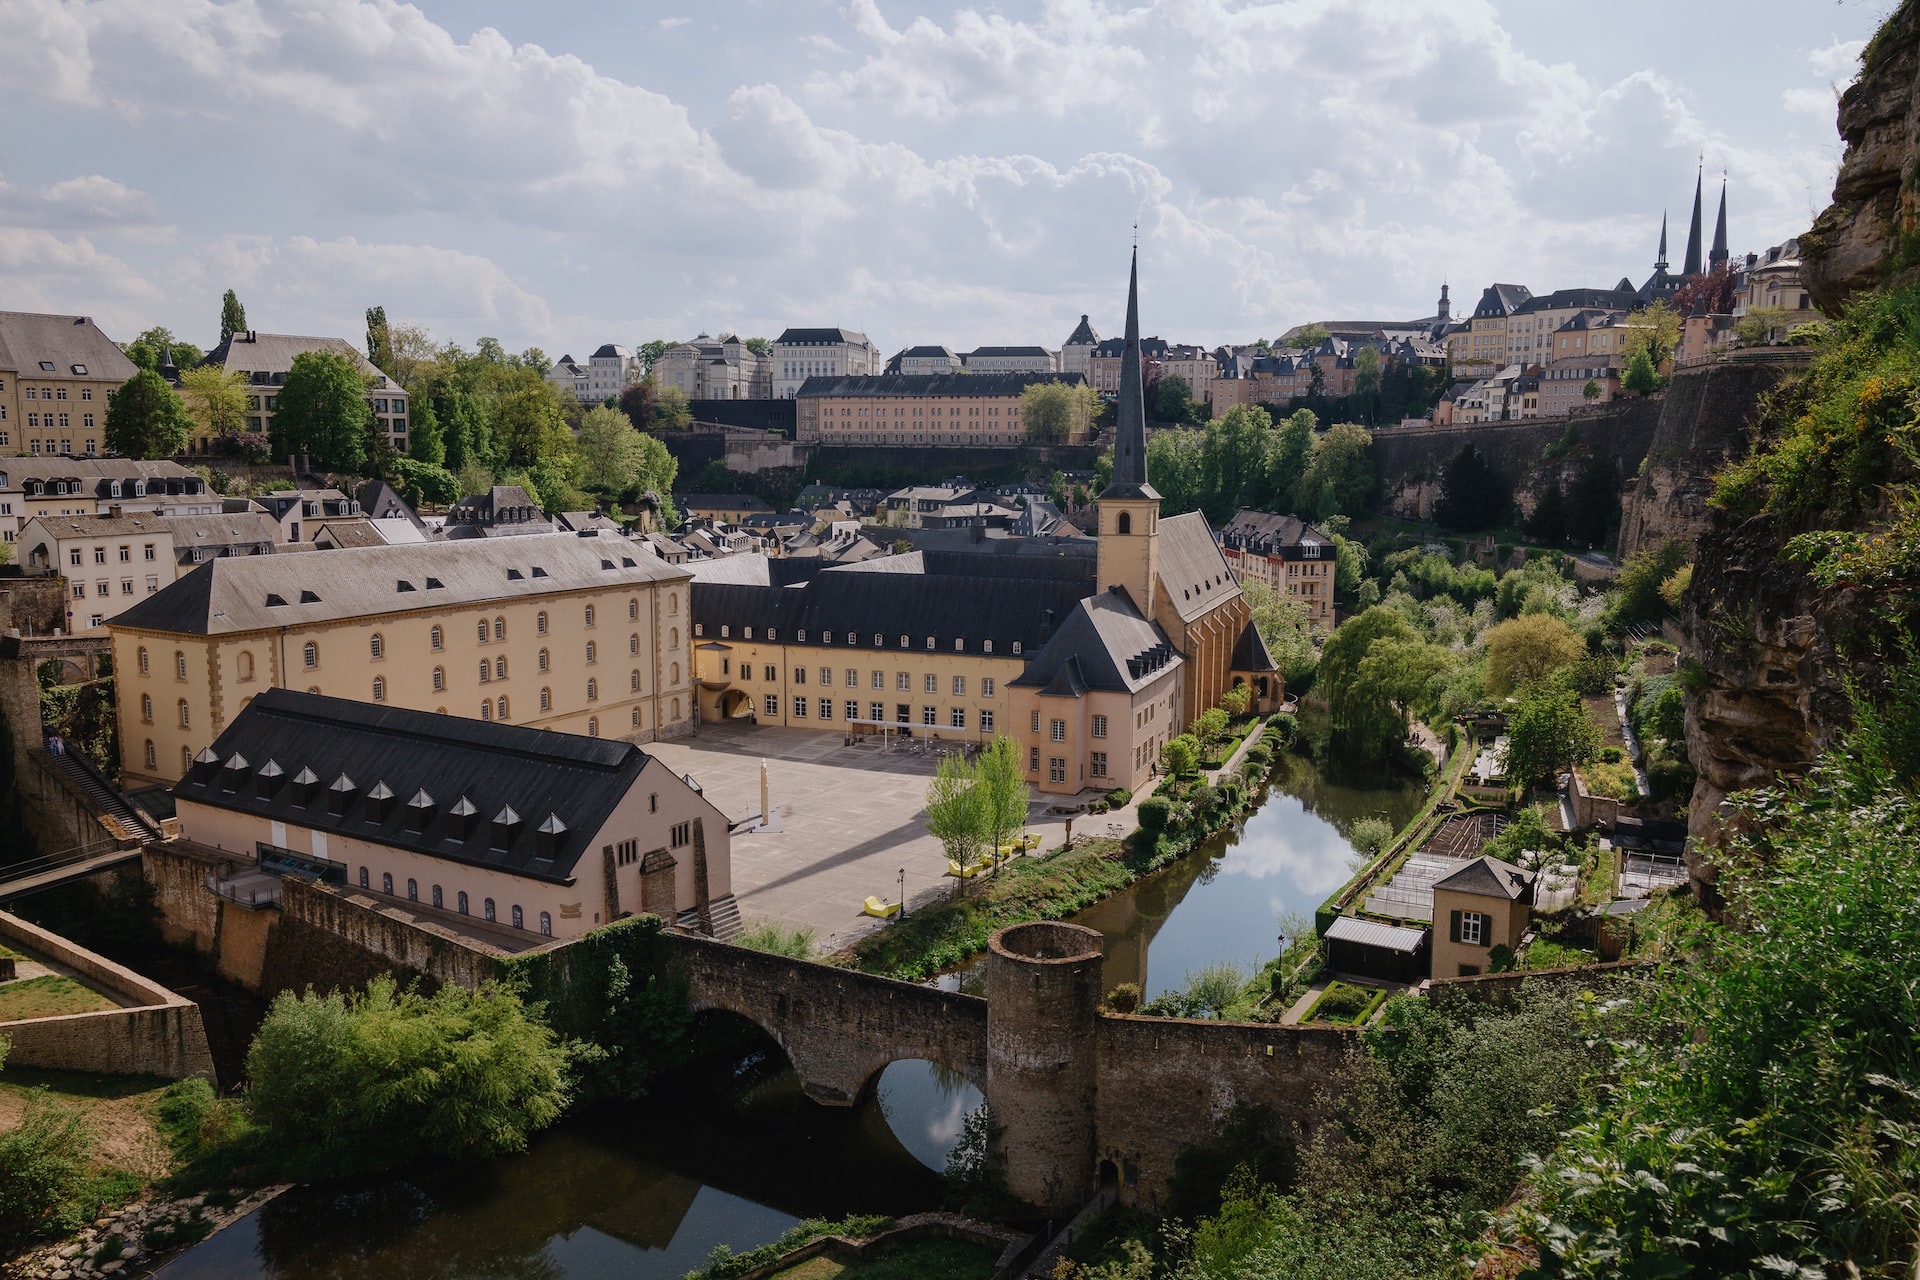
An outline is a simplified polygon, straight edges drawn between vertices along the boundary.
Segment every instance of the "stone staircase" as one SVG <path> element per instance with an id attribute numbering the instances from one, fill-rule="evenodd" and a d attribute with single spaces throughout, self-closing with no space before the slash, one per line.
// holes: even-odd
<path id="1" fill-rule="evenodd" d="M 133 806 L 83 757 L 70 751 L 63 751 L 49 756 L 57 770 L 81 790 L 98 811 L 118 824 L 129 839 L 145 842 L 159 838 L 160 832 L 151 819 Z"/>
<path id="2" fill-rule="evenodd" d="M 674 922 L 676 928 L 695 933 L 705 933 L 719 941 L 729 941 L 741 931 L 743 927 L 736 900 L 731 894 L 711 901 L 709 909 L 711 932 L 702 929 L 698 911 L 691 909 L 679 912 Z"/>

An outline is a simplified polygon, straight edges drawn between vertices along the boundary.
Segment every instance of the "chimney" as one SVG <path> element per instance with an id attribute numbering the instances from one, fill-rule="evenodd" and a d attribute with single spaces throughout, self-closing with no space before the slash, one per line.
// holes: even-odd
<path id="1" fill-rule="evenodd" d="M 107 514 L 108 518 L 116 519 L 121 517 L 123 513 L 123 507 L 119 504 L 115 503 L 110 505 Z"/>
<path id="2" fill-rule="evenodd" d="M 407 827 L 417 833 L 424 833 L 435 811 L 436 805 L 432 796 L 421 787 L 407 804 Z"/>
<path id="3" fill-rule="evenodd" d="M 463 794 L 449 811 L 449 838 L 463 841 L 470 836 L 478 820 L 478 808 Z"/>
<path id="4" fill-rule="evenodd" d="M 284 781 L 284 771 L 277 761 L 270 758 L 255 774 L 255 796 L 261 799 L 271 799 L 277 792 Z"/>

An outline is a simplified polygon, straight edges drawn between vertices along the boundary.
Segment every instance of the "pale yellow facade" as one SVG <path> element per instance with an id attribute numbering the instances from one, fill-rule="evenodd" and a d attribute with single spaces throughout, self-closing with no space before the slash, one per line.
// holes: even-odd
<path id="1" fill-rule="evenodd" d="M 1137 692 L 1091 691 L 1080 697 L 1050 696 L 1028 686 L 1015 690 L 1013 734 L 1020 745 L 1029 784 L 1042 793 L 1072 795 L 1083 790 L 1142 790 L 1151 784 L 1165 743 L 1185 730 L 1191 718 L 1183 712 L 1181 664 L 1174 664 Z"/>
<path id="2" fill-rule="evenodd" d="M 1517 949 L 1531 919 L 1529 903 L 1498 896 L 1473 894 L 1435 888 L 1434 893 L 1434 926 L 1431 975 L 1435 978 L 1472 976 L 1489 972 L 1491 947 L 1503 944 L 1511 950 Z"/>
<path id="3" fill-rule="evenodd" d="M 800 396 L 797 407 L 797 440 L 826 445 L 919 445 L 933 447 L 1011 447 L 1021 444 L 1026 436 L 1021 418 L 1021 396 L 1017 393 L 1005 395 L 890 395 Z M 1083 443 L 1084 428 L 1065 443 Z"/>

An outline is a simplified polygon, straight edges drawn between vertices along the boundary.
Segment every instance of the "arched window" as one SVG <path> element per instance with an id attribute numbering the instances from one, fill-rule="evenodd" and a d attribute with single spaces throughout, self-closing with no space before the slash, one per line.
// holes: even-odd
<path id="1" fill-rule="evenodd" d="M 597 684 L 597 680 L 590 678 L 587 682 L 587 686 L 586 695 L 588 700 L 597 700 L 598 693 Z"/>
<path id="2" fill-rule="evenodd" d="M 315 669 L 318 665 L 318 651 L 316 642 L 308 641 L 303 646 L 303 660 L 305 669 Z"/>
<path id="3" fill-rule="evenodd" d="M 508 698 L 504 695 L 497 698 L 497 707 L 496 712 L 498 720 L 505 721 L 509 719 L 509 707 Z"/>
<path id="4" fill-rule="evenodd" d="M 629 600 L 629 620 L 637 620 L 638 616 L 638 603 L 637 598 Z"/>
<path id="5" fill-rule="evenodd" d="M 539 707 L 542 712 L 546 712 L 551 711 L 551 692 L 549 688 L 542 688 L 539 697 Z"/>
<path id="6" fill-rule="evenodd" d="M 458 913 L 464 915 L 469 914 L 469 897 L 467 891 L 458 891 L 456 901 L 456 908 Z"/>
<path id="7" fill-rule="evenodd" d="M 640 674 L 636 669 L 630 673 L 630 691 L 634 693 L 640 693 Z"/>
<path id="8" fill-rule="evenodd" d="M 149 653 L 145 645 L 138 648 L 138 669 L 141 674 L 148 674 L 150 670 L 149 659 Z"/>
<path id="9" fill-rule="evenodd" d="M 418 901 L 418 892 L 417 881 L 412 878 L 408 878 L 406 885 L 407 892 L 406 895 L 409 901 Z"/>
<path id="10" fill-rule="evenodd" d="M 543 648 L 539 651 L 537 662 L 539 671 L 543 673 L 550 671 L 550 658 L 549 651 Z"/>
<path id="11" fill-rule="evenodd" d="M 1117 515 L 1116 532 L 1122 535 L 1129 535 L 1131 531 L 1131 516 L 1129 512 L 1122 511 Z"/>
<path id="12" fill-rule="evenodd" d="M 377 703 L 385 701 L 386 685 L 383 677 L 376 677 L 372 683 L 372 700 Z"/>
<path id="13" fill-rule="evenodd" d="M 190 710 L 188 701 L 183 698 L 178 701 L 178 714 L 180 728 L 190 728 Z"/>
<path id="14" fill-rule="evenodd" d="M 364 888 L 369 888 L 369 872 L 367 867 L 361 865 L 358 875 L 359 887 Z"/>
<path id="15" fill-rule="evenodd" d="M 383 873 L 382 878 L 382 893 L 390 897 L 393 892 L 393 878 L 391 873 Z"/>
<path id="16" fill-rule="evenodd" d="M 552 937 L 552 929 L 551 914 L 546 911 L 542 911 L 539 916 L 540 932 L 542 936 Z"/>
<path id="17" fill-rule="evenodd" d="M 679 663 L 675 662 L 670 665 L 670 682 L 677 685 L 681 679 Z"/>
<path id="18" fill-rule="evenodd" d="M 496 908 L 494 900 L 490 897 L 483 900 L 483 910 L 484 918 L 489 921 L 494 921 L 497 919 Z"/>
<path id="19" fill-rule="evenodd" d="M 590 627 L 595 624 L 595 609 L 593 605 L 587 604 L 584 610 L 584 619 L 585 625 Z"/>
<path id="20" fill-rule="evenodd" d="M 369 643 L 370 649 L 370 658 L 374 660 L 383 659 L 384 642 L 382 634 L 377 632 L 371 635 Z"/>
<path id="21" fill-rule="evenodd" d="M 597 662 L 597 648 L 595 642 L 589 640 L 586 644 L 585 655 L 586 653 L 585 661 L 590 664 Z"/>
<path id="22" fill-rule="evenodd" d="M 524 929 L 524 915 L 521 906 L 515 904 L 510 907 L 511 925 L 516 929 Z"/>
<path id="23" fill-rule="evenodd" d="M 503 680 L 507 678 L 507 659 L 504 655 L 499 657 L 495 661 L 495 678 Z"/>
<path id="24" fill-rule="evenodd" d="M 492 718 L 492 702 L 488 699 L 483 699 L 481 706 L 481 720 L 490 722 Z"/>
<path id="25" fill-rule="evenodd" d="M 630 655 L 638 655 L 640 650 L 637 633 L 630 635 Z"/>
<path id="26" fill-rule="evenodd" d="M 588 736 L 597 738 L 599 734 L 599 727 L 597 718 L 590 717 L 588 723 Z"/>
<path id="27" fill-rule="evenodd" d="M 242 651 L 238 657 L 238 664 L 239 680 L 244 681 L 251 681 L 255 674 L 255 664 L 254 655 L 249 651 Z"/>
<path id="28" fill-rule="evenodd" d="M 479 662 L 479 680 L 482 682 L 489 682 L 491 678 L 492 665 L 488 660 L 483 658 Z"/>
<path id="29" fill-rule="evenodd" d="M 153 740 L 149 739 L 145 741 L 145 767 L 152 769 L 157 767 L 156 747 Z"/>
<path id="30" fill-rule="evenodd" d="M 672 649 L 678 649 L 680 642 L 679 633 L 677 627 L 670 628 L 669 647 Z"/>
<path id="31" fill-rule="evenodd" d="M 495 617 L 493 625 L 493 632 L 495 641 L 504 641 L 505 625 L 503 617 Z"/>
<path id="32" fill-rule="evenodd" d="M 477 629 L 478 641 L 483 644 L 487 642 L 488 638 L 488 627 L 487 622 L 484 618 L 477 621 Z"/>
<path id="33" fill-rule="evenodd" d="M 434 908 L 439 909 L 444 907 L 443 891 L 440 885 L 436 884 L 431 887 L 431 903 Z"/>
<path id="34" fill-rule="evenodd" d="M 548 619 L 545 611 L 540 611 L 536 617 L 536 629 L 537 633 L 543 635 L 547 634 L 548 628 Z"/>
<path id="35" fill-rule="evenodd" d="M 177 650 L 175 655 L 176 663 L 176 677 L 180 680 L 187 680 L 187 667 L 186 658 L 183 652 Z"/>
<path id="36" fill-rule="evenodd" d="M 436 625 L 431 628 L 430 635 L 430 646 L 432 650 L 439 651 L 443 649 L 444 637 L 440 626 Z"/>
<path id="37" fill-rule="evenodd" d="M 669 615 L 677 615 L 677 595 L 670 593 L 668 596 L 668 609 L 667 611 Z"/>
<path id="38" fill-rule="evenodd" d="M 445 690 L 445 672 L 443 667 L 436 666 L 432 673 L 432 689 L 437 693 Z"/>
<path id="39" fill-rule="evenodd" d="M 141 696 L 141 718 L 144 723 L 152 723 L 153 715 L 152 697 L 144 692 Z"/>

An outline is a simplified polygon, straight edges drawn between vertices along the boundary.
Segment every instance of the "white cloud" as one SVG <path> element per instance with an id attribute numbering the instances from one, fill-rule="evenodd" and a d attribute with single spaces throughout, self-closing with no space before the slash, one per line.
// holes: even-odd
<path id="1" fill-rule="evenodd" d="M 660 18 L 658 25 L 661 30 L 670 30 L 687 25 L 691 22 L 690 18 L 682 16 Z"/>
<path id="2" fill-rule="evenodd" d="M 1787 111 L 1800 114 L 1805 114 L 1824 120 L 1832 119 L 1837 111 L 1838 94 L 1831 89 L 1791 88 L 1782 92 L 1782 104 Z"/>
<path id="3" fill-rule="evenodd" d="M 51 227 L 65 230 L 112 227 L 124 229 L 156 227 L 160 222 L 157 206 L 148 193 L 131 189 L 105 176 L 94 174 L 66 179 L 36 190 L 17 189 L 0 180 L 0 220 L 19 226 Z"/>
<path id="4" fill-rule="evenodd" d="M 1824 78 L 1838 79 L 1844 84 L 1857 77 L 1861 55 L 1867 42 L 1859 39 L 1837 39 L 1825 47 L 1808 52 L 1807 60 L 1815 74 Z"/>

